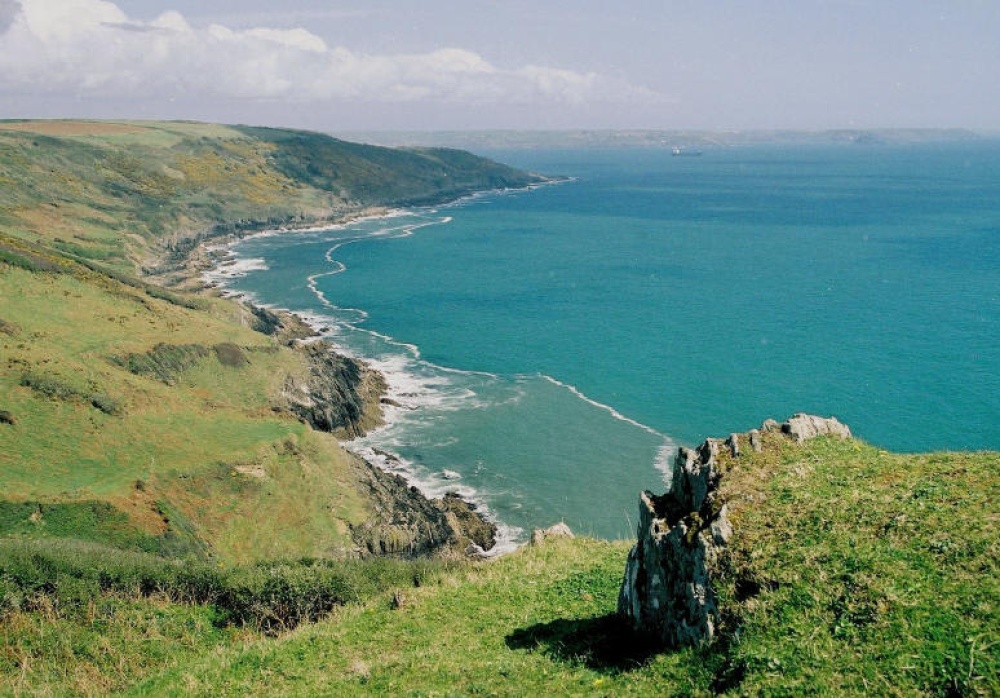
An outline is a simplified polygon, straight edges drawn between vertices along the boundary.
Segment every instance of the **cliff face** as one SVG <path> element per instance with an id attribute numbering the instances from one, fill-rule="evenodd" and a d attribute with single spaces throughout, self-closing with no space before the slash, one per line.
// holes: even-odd
<path id="1" fill-rule="evenodd" d="M 415 557 L 431 555 L 476 555 L 495 546 L 496 526 L 481 516 L 472 505 L 451 492 L 440 499 L 429 499 L 398 475 L 386 472 L 359 457 L 351 455 L 358 490 L 371 506 L 371 515 L 362 523 L 352 527 L 352 537 L 361 555 L 386 555 L 400 557 Z M 282 311 L 273 311 L 250 305 L 258 330 L 280 339 L 306 357 L 309 369 L 305 378 L 286 377 L 283 393 L 286 408 L 314 429 L 348 438 L 360 436 L 382 423 L 381 402 L 386 390 L 384 377 L 361 361 L 341 355 L 325 342 L 319 341 L 301 344 L 299 340 L 317 337 L 316 333 L 296 315 Z"/>
<path id="2" fill-rule="evenodd" d="M 713 639 L 720 615 L 712 579 L 725 555 L 726 546 L 734 532 L 728 518 L 728 506 L 721 487 L 726 471 L 720 462 L 720 450 L 726 448 L 728 459 L 737 459 L 745 446 L 757 451 L 761 449 L 762 433 L 784 435 L 796 443 L 827 434 L 850 439 L 850 430 L 837 420 L 798 414 L 783 424 L 770 420 L 757 430 L 742 434 L 733 434 L 726 440 L 708 439 L 697 449 L 680 448 L 676 457 L 669 489 L 659 497 L 648 491 L 640 494 L 638 540 L 629 555 L 618 601 L 618 613 L 637 630 L 655 637 L 668 647 L 702 644 Z"/>
<path id="3" fill-rule="evenodd" d="M 352 528 L 352 535 L 362 555 L 386 555 L 409 558 L 431 555 L 475 555 L 491 549 L 495 545 L 496 526 L 482 517 L 473 506 L 454 494 L 448 494 L 442 499 L 429 499 L 405 481 L 401 476 L 383 471 L 359 457 L 354 458 L 360 488 L 372 504 L 372 514 L 365 522 Z"/>
<path id="4" fill-rule="evenodd" d="M 351 438 L 359 436 L 381 423 L 380 399 L 387 387 L 381 375 L 360 361 L 341 355 L 323 342 L 315 342 L 298 348 L 306 355 L 309 371 L 304 380 L 290 377 L 286 379 L 283 395 L 290 411 L 319 431 L 335 433 L 339 436 Z"/>

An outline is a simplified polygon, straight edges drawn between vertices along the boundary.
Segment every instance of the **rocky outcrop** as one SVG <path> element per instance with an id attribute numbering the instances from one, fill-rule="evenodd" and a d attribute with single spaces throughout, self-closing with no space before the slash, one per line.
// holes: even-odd
<path id="1" fill-rule="evenodd" d="M 769 419 L 761 428 L 742 435 L 733 433 L 727 440 L 708 439 L 697 449 L 680 448 L 675 459 L 670 485 L 666 493 L 658 496 L 648 491 L 641 493 L 639 501 L 638 541 L 629 554 L 618 602 L 618 612 L 635 630 L 654 637 L 668 647 L 695 645 L 711 641 L 718 625 L 719 611 L 711 577 L 725 555 L 726 545 L 732 534 L 727 505 L 719 487 L 725 474 L 719 462 L 720 447 L 726 447 L 730 458 L 740 459 L 744 442 L 756 453 L 762 449 L 762 432 L 783 434 L 798 443 L 825 434 L 849 438 L 850 430 L 836 419 L 797 414 L 782 425 Z"/>
<path id="2" fill-rule="evenodd" d="M 565 522 L 560 522 L 546 529 L 534 529 L 530 542 L 532 546 L 537 546 L 543 544 L 546 540 L 554 538 L 573 538 L 575 537 L 570 528 Z"/>
<path id="3" fill-rule="evenodd" d="M 250 324 L 253 329 L 266 335 L 275 337 L 285 345 L 294 345 L 297 341 L 319 336 L 319 333 L 299 316 L 289 311 L 268 309 L 245 301 L 244 304 L 250 312 Z"/>
<path id="4" fill-rule="evenodd" d="M 287 377 L 282 395 L 290 411 L 319 431 L 330 432 L 349 438 L 359 436 L 381 423 L 380 398 L 387 388 L 383 377 L 362 362 L 339 354 L 329 345 L 323 342 L 314 342 L 296 347 L 306 356 L 309 371 L 305 377 Z"/>
<path id="5" fill-rule="evenodd" d="M 434 555 L 441 556 L 477 556 L 495 546 L 497 529 L 494 523 L 487 520 L 469 503 L 451 492 L 441 499 L 429 499 L 399 475 L 386 472 L 356 456 L 353 460 L 362 493 L 372 504 L 373 510 L 368 520 L 352 528 L 352 535 L 362 555 L 384 555 L 409 558 Z"/>
<path id="6" fill-rule="evenodd" d="M 797 414 L 781 426 L 782 431 L 791 436 L 798 444 L 815 437 L 828 434 L 838 436 L 842 438 L 851 438 L 851 432 L 849 428 L 834 418 L 825 418 L 802 414 Z"/>

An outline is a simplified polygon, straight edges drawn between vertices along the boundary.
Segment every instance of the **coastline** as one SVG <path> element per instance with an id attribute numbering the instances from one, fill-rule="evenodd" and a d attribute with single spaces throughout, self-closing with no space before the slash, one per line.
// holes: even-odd
<path id="1" fill-rule="evenodd" d="M 212 246 L 216 267 L 209 269 L 206 281 L 213 286 L 213 292 L 270 308 L 292 308 L 303 324 L 311 328 L 310 341 L 328 340 L 342 354 L 361 359 L 383 376 L 388 388 L 379 405 L 384 421 L 365 435 L 343 444 L 385 472 L 400 475 L 432 499 L 455 491 L 501 526 L 501 549 L 513 549 L 529 539 L 532 529 L 565 519 L 568 513 L 525 508 L 522 491 L 502 479 L 516 477 L 518 482 L 533 482 L 534 476 L 524 470 L 496 471 L 477 465 L 479 457 L 491 458 L 490 444 L 481 444 L 483 448 L 460 455 L 458 446 L 441 457 L 439 451 L 463 441 L 461 434 L 447 435 L 450 412 L 470 407 L 499 406 L 518 400 L 527 381 L 546 383 L 544 398 L 571 401 L 573 410 L 604 413 L 625 427 L 642 430 L 641 458 L 628 461 L 651 466 L 657 483 L 665 476 L 677 446 L 671 439 L 586 396 L 575 387 L 542 374 L 500 376 L 491 373 L 450 368 L 425 360 L 419 348 L 373 330 L 364 323 L 364 295 L 355 299 L 351 307 L 336 307 L 337 298 L 322 298 L 323 285 L 310 289 L 320 300 L 307 299 L 304 287 L 283 302 L 291 305 L 271 304 L 257 293 L 266 291 L 274 282 L 242 284 L 230 280 L 273 263 L 280 278 L 277 298 L 284 299 L 279 288 L 300 286 L 303 275 L 308 280 L 341 271 L 336 249 L 358 239 L 389 239 L 414 223 L 421 225 L 432 219 L 443 221 L 451 215 L 445 206 L 431 209 L 391 209 L 367 217 L 381 221 L 399 215 L 403 220 L 365 224 L 329 234 L 306 235 L 288 240 L 291 246 L 307 245 L 316 263 L 297 273 L 284 253 L 268 252 L 286 244 L 277 236 L 306 229 L 260 231 L 253 236 L 275 238 L 239 248 L 240 260 L 230 251 L 250 239 L 246 236 L 230 238 Z M 627 515 L 608 511 L 603 516 L 600 535 L 613 538 L 623 536 L 631 527 Z M 482 192 L 447 204 L 456 207 L 466 200 L 526 190 L 522 188 Z M 433 451 L 423 451 L 422 436 L 437 423 L 435 441 L 425 443 Z M 575 531 L 596 533 L 586 525 L 569 516 Z M 482 395 L 498 396 L 505 390 L 506 399 L 482 403 Z M 551 449 L 549 461 L 564 457 Z M 597 430 L 590 430 L 584 438 L 588 443 Z M 530 457 L 521 459 L 521 464 L 537 463 Z M 310 230 L 328 230 L 327 226 L 310 226 Z M 552 472 L 542 460 L 541 472 Z M 645 439 L 660 442 L 649 447 Z M 647 461 L 644 449 L 651 448 Z M 476 383 L 470 392 L 469 381 Z"/>
<path id="2" fill-rule="evenodd" d="M 385 528 L 386 511 L 393 509 L 386 503 L 392 498 L 399 510 L 426 513 L 428 503 L 444 510 L 454 533 L 450 538 L 461 541 L 465 555 L 482 558 L 492 558 L 515 550 L 528 541 L 525 532 L 498 519 L 475 489 L 460 484 L 458 475 L 443 470 L 441 484 L 420 478 L 407 462 L 397 455 L 376 446 L 358 443 L 393 425 L 393 413 L 400 414 L 420 408 L 407 404 L 409 377 L 400 372 L 375 368 L 370 358 L 359 356 L 328 338 L 329 319 L 269 304 L 247 293 L 227 290 L 227 282 L 259 268 L 255 260 L 236 260 L 232 247 L 251 238 L 333 230 L 366 220 L 381 220 L 410 214 L 406 208 L 370 207 L 342 215 L 331 216 L 326 223 L 314 220 L 302 225 L 289 225 L 265 230 L 243 231 L 205 238 L 190 250 L 171 287 L 228 299 L 240 305 L 256 316 L 269 315 L 279 324 L 282 341 L 292 347 L 302 349 L 322 342 L 328 345 L 330 353 L 363 366 L 360 388 L 364 396 L 363 417 L 358 428 L 330 430 L 343 448 L 368 469 L 369 491 L 378 493 L 379 500 L 373 519 L 360 529 L 362 538 Z M 521 188 L 476 192 L 442 203 L 443 207 L 506 191 L 521 191 L 564 180 L 550 180 Z M 383 541 L 359 543 L 372 554 L 400 554 L 406 551 Z M 467 535 L 470 530 L 481 531 L 483 526 L 492 528 L 492 544 L 483 546 L 482 535 Z M 410 542 L 408 550 L 420 550 L 423 544 Z M 398 532 L 387 539 L 398 538 Z"/>
<path id="3" fill-rule="evenodd" d="M 203 282 L 204 274 L 217 269 L 223 260 L 213 259 L 213 252 L 227 248 L 239 242 L 253 237 L 275 235 L 287 232 L 306 232 L 327 230 L 362 220 L 389 216 L 400 209 L 379 206 L 375 207 L 365 207 L 343 212 L 332 212 L 305 220 L 291 220 L 277 227 L 258 229 L 251 227 L 213 234 L 213 230 L 204 231 L 196 236 L 194 243 L 172 267 L 167 259 L 158 259 L 153 266 L 143 270 L 143 277 L 167 287 L 201 293 L 210 291 L 212 286 Z"/>

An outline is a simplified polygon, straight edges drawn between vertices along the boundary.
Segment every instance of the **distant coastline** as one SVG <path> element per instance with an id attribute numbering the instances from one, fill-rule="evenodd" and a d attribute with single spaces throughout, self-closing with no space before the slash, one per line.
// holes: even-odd
<path id="1" fill-rule="evenodd" d="M 673 148 L 722 148 L 766 144 L 787 144 L 791 145 L 820 144 L 865 145 L 968 141 L 993 138 L 1000 135 L 980 133 L 966 129 L 879 128 L 875 129 L 835 129 L 815 131 L 799 130 L 699 130 L 695 129 L 673 130 L 643 129 L 615 130 L 573 130 L 533 131 L 513 130 L 451 131 L 351 131 L 336 134 L 344 139 L 386 146 L 454 147 L 475 151 L 499 149 L 572 148 L 662 148 L 669 152 Z"/>

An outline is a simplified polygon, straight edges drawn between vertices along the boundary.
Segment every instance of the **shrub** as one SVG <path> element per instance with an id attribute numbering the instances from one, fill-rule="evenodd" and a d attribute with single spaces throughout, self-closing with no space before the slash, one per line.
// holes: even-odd
<path id="1" fill-rule="evenodd" d="M 61 612 L 70 612 L 102 594 L 133 596 L 165 595 L 176 602 L 213 605 L 217 610 L 217 623 L 244 625 L 270 633 L 290 629 L 304 622 L 313 622 L 340 605 L 357 602 L 395 588 L 425 584 L 453 563 L 429 561 L 409 562 L 398 560 L 310 560 L 270 562 L 224 568 L 190 558 L 181 561 L 75 540 L 63 539 L 51 540 L 0 539 L 0 610 L 19 607 L 25 599 L 48 599 L 49 606 Z"/>
<path id="2" fill-rule="evenodd" d="M 55 376 L 31 372 L 27 372 L 21 378 L 20 385 L 31 389 L 38 394 L 48 398 L 65 401 L 72 400 L 81 400 L 108 415 L 119 416 L 124 413 L 124 406 L 121 400 L 100 392 L 87 393 L 66 382 Z"/>
<path id="3" fill-rule="evenodd" d="M 62 400 L 66 400 L 81 396 L 79 391 L 73 387 L 53 376 L 31 372 L 23 374 L 19 384 L 30 389 L 44 397 Z"/>
<path id="4" fill-rule="evenodd" d="M 113 416 L 121 416 L 124 412 L 124 405 L 119 399 L 109 396 L 103 393 L 95 393 L 89 396 L 89 400 L 91 405 L 106 414 Z"/>
<path id="5" fill-rule="evenodd" d="M 192 367 L 200 360 L 208 355 L 208 350 L 205 346 L 197 344 L 178 345 L 159 343 L 149 351 L 144 353 L 111 357 L 111 361 L 133 373 L 157 379 L 169 385 L 175 384 L 179 378 L 180 374 Z"/>
<path id="6" fill-rule="evenodd" d="M 213 348 L 220 363 L 224 366 L 239 368 L 249 363 L 249 361 L 241 348 L 236 344 L 227 342 L 225 343 L 216 344 Z"/>

